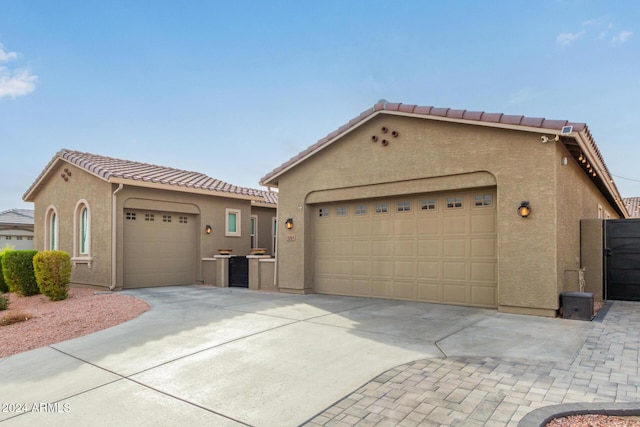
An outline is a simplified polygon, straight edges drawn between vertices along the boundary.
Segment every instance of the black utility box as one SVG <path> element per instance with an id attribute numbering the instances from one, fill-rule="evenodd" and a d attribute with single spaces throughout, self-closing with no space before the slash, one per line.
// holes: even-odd
<path id="1" fill-rule="evenodd" d="M 594 298 L 593 293 L 583 292 L 564 292 L 561 294 L 562 310 L 564 319 L 582 320 L 591 321 L 593 317 L 594 307 Z"/>

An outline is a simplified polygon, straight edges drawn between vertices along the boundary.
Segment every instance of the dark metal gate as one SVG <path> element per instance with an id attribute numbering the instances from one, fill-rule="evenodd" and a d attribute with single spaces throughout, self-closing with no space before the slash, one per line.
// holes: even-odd
<path id="1" fill-rule="evenodd" d="M 229 258 L 229 286 L 236 287 L 244 287 L 248 288 L 249 277 L 249 273 L 248 260 L 246 256 L 233 256 Z"/>
<path id="2" fill-rule="evenodd" d="M 624 219 L 620 220 L 605 220 L 605 231 L 605 298 L 611 300 L 617 300 L 640 301 L 640 219 Z"/>

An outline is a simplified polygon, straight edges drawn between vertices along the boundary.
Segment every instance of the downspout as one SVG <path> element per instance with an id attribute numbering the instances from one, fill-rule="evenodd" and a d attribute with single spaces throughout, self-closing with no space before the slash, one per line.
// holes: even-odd
<path id="1" fill-rule="evenodd" d="M 112 228 L 111 226 L 112 234 L 111 241 L 112 245 L 111 280 L 111 285 L 109 286 L 109 290 L 112 291 L 116 288 L 116 276 L 117 272 L 116 268 L 117 250 L 117 246 L 116 242 L 117 238 L 117 216 L 116 195 L 119 191 L 123 189 L 123 185 L 124 184 L 120 183 L 117 189 L 113 192 L 112 197 Z"/>

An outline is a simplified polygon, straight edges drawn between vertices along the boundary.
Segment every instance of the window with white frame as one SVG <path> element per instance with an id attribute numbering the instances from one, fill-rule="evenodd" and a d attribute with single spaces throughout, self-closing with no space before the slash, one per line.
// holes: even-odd
<path id="1" fill-rule="evenodd" d="M 421 201 L 421 210 L 425 211 L 434 210 L 436 209 L 436 200 L 434 199 L 426 199 Z"/>
<path id="2" fill-rule="evenodd" d="M 329 209 L 327 208 L 320 208 L 318 209 L 319 217 L 328 217 L 329 215 Z"/>
<path id="3" fill-rule="evenodd" d="M 493 198 L 491 194 L 484 194 L 480 195 L 476 195 L 475 198 L 475 207 L 489 207 L 493 205 Z"/>
<path id="4" fill-rule="evenodd" d="M 397 204 L 397 211 L 400 212 L 407 212 L 411 211 L 411 202 L 409 201 L 399 201 Z"/>
<path id="5" fill-rule="evenodd" d="M 250 236 L 251 248 L 257 248 L 258 246 L 258 241 L 257 237 L 258 235 L 257 231 L 258 223 L 258 219 L 257 215 L 251 215 L 250 222 Z"/>
<path id="6" fill-rule="evenodd" d="M 337 207 L 336 210 L 336 216 L 347 216 L 347 207 Z"/>
<path id="7" fill-rule="evenodd" d="M 272 254 L 276 255 L 277 247 L 277 217 L 272 217 Z"/>
<path id="8" fill-rule="evenodd" d="M 77 246 L 77 253 L 74 255 L 88 255 L 90 252 L 90 221 L 89 208 L 86 202 L 80 202 L 76 209 L 76 224 Z"/>
<path id="9" fill-rule="evenodd" d="M 388 213 L 388 203 L 384 202 L 379 202 L 381 203 L 376 203 L 375 208 L 375 213 L 378 214 L 384 213 Z"/>
<path id="10" fill-rule="evenodd" d="M 74 265 L 79 263 L 88 264 L 91 268 L 91 214 L 89 205 L 86 200 L 80 200 L 76 205 L 74 213 L 73 257 L 72 258 Z"/>
<path id="11" fill-rule="evenodd" d="M 462 197 L 450 197 L 448 198 L 447 199 L 447 208 L 449 209 L 462 208 L 463 204 Z"/>
<path id="12" fill-rule="evenodd" d="M 366 204 L 360 204 L 355 206 L 355 215 L 366 215 L 367 213 L 367 209 Z"/>
<path id="13" fill-rule="evenodd" d="M 225 211 L 225 236 L 234 237 L 241 237 L 241 211 L 237 209 L 231 209 L 227 208 Z"/>
<path id="14" fill-rule="evenodd" d="M 50 206 L 47 211 L 45 218 L 45 249 L 50 250 L 58 250 L 58 219 L 56 207 Z"/>

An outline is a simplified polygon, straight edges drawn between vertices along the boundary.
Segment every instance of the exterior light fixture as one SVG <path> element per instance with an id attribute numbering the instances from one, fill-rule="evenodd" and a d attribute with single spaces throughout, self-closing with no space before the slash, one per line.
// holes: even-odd
<path id="1" fill-rule="evenodd" d="M 517 210 L 518 213 L 522 218 L 526 218 L 530 215 L 532 210 L 529 202 L 527 201 L 522 201 L 519 206 Z"/>
<path id="2" fill-rule="evenodd" d="M 292 218 L 288 218 L 285 223 L 285 226 L 287 230 L 289 230 L 293 229 L 294 225 L 293 219 Z"/>
<path id="3" fill-rule="evenodd" d="M 206 225 L 205 228 L 205 233 L 207 234 L 211 234 L 212 230 L 212 227 L 210 225 Z"/>

